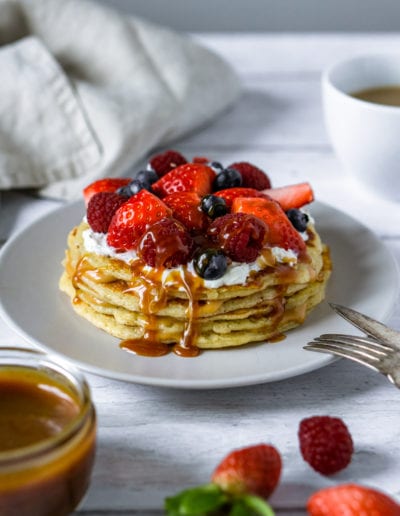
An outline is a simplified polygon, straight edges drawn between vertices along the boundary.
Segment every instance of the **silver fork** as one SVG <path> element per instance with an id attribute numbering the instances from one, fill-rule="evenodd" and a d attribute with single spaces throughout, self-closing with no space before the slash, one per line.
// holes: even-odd
<path id="1" fill-rule="evenodd" d="M 375 370 L 386 376 L 396 387 L 400 388 L 400 333 L 373 319 L 352 309 L 337 304 L 329 303 L 333 310 L 352 324 L 361 330 L 367 336 L 355 336 L 340 334 L 324 334 L 316 338 L 305 346 L 304 349 L 332 354 L 350 359 Z"/>

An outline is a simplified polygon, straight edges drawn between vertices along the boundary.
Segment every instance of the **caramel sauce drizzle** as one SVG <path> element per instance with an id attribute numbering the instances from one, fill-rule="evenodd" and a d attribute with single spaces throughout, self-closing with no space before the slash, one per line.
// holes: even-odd
<path id="1" fill-rule="evenodd" d="M 144 266 L 138 259 L 130 263 L 132 278 L 123 293 L 137 296 L 144 323 L 143 335 L 139 338 L 124 339 L 120 343 L 120 348 L 141 356 L 156 357 L 166 355 L 171 351 L 180 357 L 195 357 L 201 352 L 196 345 L 196 340 L 199 330 L 199 315 L 202 310 L 208 313 L 212 311 L 207 302 L 199 299 L 199 291 L 202 287 L 202 279 L 193 275 L 184 268 L 169 274 L 168 285 L 163 285 L 162 278 L 165 269 L 161 267 L 155 268 Z M 172 342 L 168 344 L 163 342 L 162 329 L 158 327 L 157 314 L 168 305 L 167 289 L 171 281 L 175 289 L 183 289 L 187 297 L 187 303 L 185 323 L 182 334 L 171 337 Z M 284 296 L 289 285 L 297 274 L 289 264 L 272 264 L 263 270 L 268 273 L 275 273 L 279 278 L 281 286 L 274 308 L 269 317 L 273 318 L 275 328 L 285 315 Z M 79 282 L 84 280 L 85 276 L 95 282 L 102 283 L 117 281 L 105 268 L 93 268 L 89 261 L 87 256 L 82 256 L 71 276 L 74 289 L 79 290 Z M 276 342 L 286 337 L 278 333 L 269 339 L 269 342 Z M 272 262 L 269 250 L 265 250 L 266 264 Z M 299 261 L 307 263 L 308 255 L 299 257 Z M 81 302 L 77 294 L 72 302 L 77 303 Z M 93 302 L 100 305 L 102 301 L 93 297 Z M 215 308 L 221 302 L 217 301 Z"/>

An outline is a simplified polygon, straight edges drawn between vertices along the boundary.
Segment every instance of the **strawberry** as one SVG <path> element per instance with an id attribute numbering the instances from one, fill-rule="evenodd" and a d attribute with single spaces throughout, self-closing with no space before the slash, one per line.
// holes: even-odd
<path id="1" fill-rule="evenodd" d="M 248 162 L 237 162 L 232 164 L 227 168 L 232 168 L 238 170 L 242 177 L 242 186 L 245 187 L 253 188 L 257 190 L 262 190 L 266 189 L 271 188 L 271 183 L 269 177 L 265 173 L 265 172 L 254 165 Z"/>
<path id="2" fill-rule="evenodd" d="M 177 192 L 191 191 L 196 192 L 200 197 L 211 192 L 211 186 L 216 174 L 211 168 L 203 164 L 195 163 L 187 163 L 176 168 L 167 173 L 152 185 L 152 189 L 158 196 L 162 198 L 170 194 Z"/>
<path id="3" fill-rule="evenodd" d="M 96 194 L 102 192 L 116 192 L 117 189 L 126 185 L 131 182 L 131 178 L 104 178 L 94 182 L 90 184 L 84 188 L 83 193 L 84 198 L 86 207 L 87 207 L 91 198 Z"/>
<path id="4" fill-rule="evenodd" d="M 268 198 L 268 196 L 261 192 L 253 188 L 236 187 L 232 188 L 229 188 L 215 192 L 214 195 L 221 197 L 225 200 L 226 204 L 229 209 L 232 207 L 233 200 L 238 197 L 257 197 Z"/>
<path id="5" fill-rule="evenodd" d="M 291 208 L 299 208 L 306 204 L 310 203 L 315 199 L 311 185 L 307 182 L 302 183 L 269 189 L 263 190 L 263 193 L 268 195 L 273 199 L 279 202 L 285 212 L 286 211 Z"/>
<path id="6" fill-rule="evenodd" d="M 253 494 L 264 498 L 268 498 L 276 488 L 280 478 L 282 463 L 280 454 L 273 445 L 259 444 L 233 451 L 227 455 L 217 467 L 212 476 L 212 482 L 218 485 L 224 491 L 234 495 L 249 494 Z"/>
<path id="7" fill-rule="evenodd" d="M 267 238 L 267 243 L 272 247 L 277 246 L 287 250 L 291 249 L 298 254 L 302 254 L 306 249 L 305 243 L 300 234 L 296 231 L 277 201 L 261 198 L 241 198 L 239 197 L 233 200 L 232 209 L 233 214 L 241 212 L 251 214 L 258 217 L 266 223 L 268 227 Z"/>
<path id="8" fill-rule="evenodd" d="M 200 205 L 201 199 L 199 195 L 195 192 L 175 192 L 163 198 L 164 203 L 171 208 L 173 217 L 182 223 L 191 232 L 200 232 L 206 229 L 209 222 L 207 215 L 203 212 Z"/>
<path id="9" fill-rule="evenodd" d="M 310 497 L 307 504 L 307 508 L 309 516 L 359 516 L 363 515 L 390 516 L 400 516 L 400 505 L 384 493 L 374 489 L 355 484 L 344 484 L 319 490 Z"/>
<path id="10" fill-rule="evenodd" d="M 148 225 L 171 215 L 171 210 L 161 200 L 151 193 L 144 189 L 128 199 L 115 213 L 109 226 L 107 237 L 107 243 L 111 246 L 119 250 L 130 250 L 135 248 L 138 240 L 144 233 Z"/>
<path id="11" fill-rule="evenodd" d="M 188 163 L 185 157 L 177 151 L 169 149 L 162 153 L 157 154 L 150 158 L 149 164 L 152 170 L 154 170 L 157 174 L 160 178 L 171 170 L 183 164 Z"/>

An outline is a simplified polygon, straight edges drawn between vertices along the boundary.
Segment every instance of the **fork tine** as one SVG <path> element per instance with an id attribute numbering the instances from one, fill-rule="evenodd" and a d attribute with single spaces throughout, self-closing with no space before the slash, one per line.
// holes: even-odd
<path id="1" fill-rule="evenodd" d="M 330 353 L 342 357 L 347 358 L 361 364 L 366 366 L 378 372 L 380 372 L 377 366 L 377 362 L 369 358 L 356 353 L 353 351 L 348 350 L 341 347 L 338 347 L 333 344 L 329 344 L 326 342 L 322 343 L 314 342 L 310 342 L 303 348 L 307 350 L 322 352 L 325 353 Z"/>
<path id="2" fill-rule="evenodd" d="M 359 348 L 381 356 L 382 357 L 387 356 L 392 353 L 393 353 L 393 349 L 390 347 L 365 337 L 354 336 L 342 334 L 323 334 L 318 337 L 314 339 L 319 342 L 335 342 L 340 343 L 351 346 L 355 349 Z"/>
<path id="3" fill-rule="evenodd" d="M 400 332 L 394 330 L 370 317 L 345 306 L 333 303 L 329 303 L 332 309 L 342 317 L 368 335 L 376 339 L 391 345 L 397 349 L 400 347 Z"/>

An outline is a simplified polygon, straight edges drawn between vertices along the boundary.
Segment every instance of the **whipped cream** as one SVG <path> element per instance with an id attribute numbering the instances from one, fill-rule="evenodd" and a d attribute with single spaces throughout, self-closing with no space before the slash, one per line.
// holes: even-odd
<path id="1" fill-rule="evenodd" d="M 267 265 L 264 257 L 261 254 L 254 262 L 246 263 L 233 262 L 229 264 L 226 273 L 221 278 L 213 280 L 203 280 L 205 288 L 218 288 L 222 286 L 241 285 L 245 285 L 252 272 L 258 272 Z M 135 251 L 131 251 L 117 252 L 113 247 L 109 246 L 106 239 L 108 235 L 101 233 L 97 233 L 89 228 L 82 233 L 85 250 L 88 252 L 121 260 L 127 263 L 129 263 L 137 259 L 138 257 Z M 296 254 L 293 250 L 288 250 L 278 247 L 272 247 L 271 251 L 275 259 L 279 263 L 284 263 L 293 266 L 297 263 L 298 258 Z M 164 286 L 175 277 L 177 273 L 182 276 L 185 268 L 190 273 L 197 276 L 192 260 L 186 265 L 182 265 L 178 267 L 164 270 L 161 280 Z"/>

